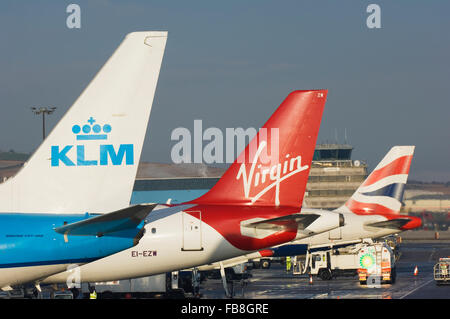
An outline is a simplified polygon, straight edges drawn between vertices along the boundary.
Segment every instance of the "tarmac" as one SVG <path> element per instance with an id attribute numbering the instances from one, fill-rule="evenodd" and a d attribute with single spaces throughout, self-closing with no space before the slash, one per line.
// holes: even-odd
<path id="1" fill-rule="evenodd" d="M 433 267 L 440 257 L 450 256 L 450 242 L 446 240 L 423 240 L 414 240 L 402 242 L 399 247 L 400 257 L 396 264 L 397 278 L 395 284 L 387 284 L 371 287 L 359 285 L 358 276 L 350 277 L 339 277 L 324 281 L 317 277 L 313 277 L 313 282 L 310 284 L 308 275 L 294 275 L 290 272 L 286 272 L 285 266 L 274 262 L 269 269 L 252 269 L 250 279 L 233 282 L 234 298 L 253 299 L 450 299 L 450 285 L 437 286 L 433 277 Z M 219 299 L 226 298 L 221 280 L 213 279 L 208 279 L 200 285 L 200 292 L 205 299 Z M 417 265 L 418 274 L 414 276 L 414 270 Z"/>

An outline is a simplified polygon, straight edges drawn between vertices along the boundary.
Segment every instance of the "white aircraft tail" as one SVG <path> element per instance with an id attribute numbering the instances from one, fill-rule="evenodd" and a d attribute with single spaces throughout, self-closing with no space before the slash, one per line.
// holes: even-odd
<path id="1" fill-rule="evenodd" d="M 102 213 L 121 209 L 129 205 L 157 83 L 167 38 L 167 32 L 150 32 L 136 32 L 128 34 L 120 45 L 83 92 L 24 166 L 15 176 L 0 185 L 0 212 L 80 213 Z"/>

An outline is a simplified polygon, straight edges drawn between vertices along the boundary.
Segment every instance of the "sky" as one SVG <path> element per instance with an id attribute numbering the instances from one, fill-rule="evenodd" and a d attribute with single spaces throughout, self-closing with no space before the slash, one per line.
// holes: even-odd
<path id="1" fill-rule="evenodd" d="M 167 30 L 169 34 L 141 160 L 153 162 L 171 162 L 171 148 L 177 143 L 169 138 L 176 127 L 193 128 L 194 120 L 201 119 L 204 128 L 260 128 L 286 96 L 293 90 L 327 88 L 329 92 L 317 143 L 332 142 L 347 142 L 354 147 L 353 158 L 367 162 L 371 171 L 393 145 L 416 145 L 410 173 L 411 180 L 450 182 L 450 100 L 448 92 L 450 88 L 450 1 L 418 1 L 408 0 L 386 1 L 317 0 L 303 1 L 62 1 L 0 1 L 0 149 L 32 153 L 41 142 L 41 120 L 31 112 L 30 107 L 53 106 L 58 108 L 47 120 L 47 132 L 55 125 L 129 32 L 149 30 Z M 81 11 L 81 28 L 68 29 L 66 7 L 72 3 L 79 4 Z M 381 28 L 368 28 L 366 21 L 370 14 L 366 10 L 370 3 L 379 5 Z"/>

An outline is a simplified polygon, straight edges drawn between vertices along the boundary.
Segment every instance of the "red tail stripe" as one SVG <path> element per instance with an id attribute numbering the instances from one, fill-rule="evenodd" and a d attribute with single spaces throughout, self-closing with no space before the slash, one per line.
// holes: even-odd
<path id="1" fill-rule="evenodd" d="M 400 229 L 405 230 L 414 229 L 419 227 L 422 225 L 422 221 L 421 218 L 413 216 L 407 216 L 412 220 L 409 222 Z"/>
<path id="2" fill-rule="evenodd" d="M 397 214 L 400 212 L 393 210 L 392 210 L 382 205 L 373 203 L 363 203 L 356 201 L 352 199 L 349 199 L 346 204 L 347 207 L 354 213 L 358 215 L 373 214 L 383 215 L 388 214 Z"/>
<path id="3" fill-rule="evenodd" d="M 412 159 L 413 155 L 408 155 L 396 159 L 386 166 L 377 170 L 373 171 L 366 180 L 362 186 L 368 186 L 380 180 L 385 177 L 394 175 L 403 174 L 408 174 L 410 166 Z"/>

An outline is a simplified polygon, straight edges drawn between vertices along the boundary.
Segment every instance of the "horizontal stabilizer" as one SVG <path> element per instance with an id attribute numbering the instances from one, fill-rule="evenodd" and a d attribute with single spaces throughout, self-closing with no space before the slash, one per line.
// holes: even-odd
<path id="1" fill-rule="evenodd" d="M 110 213 L 100 215 L 81 221 L 55 228 L 55 231 L 61 234 L 67 235 L 86 236 L 102 236 L 109 233 L 134 228 L 139 225 L 146 216 L 155 208 L 157 204 L 151 204 L 149 205 L 136 205 Z"/>
<path id="2" fill-rule="evenodd" d="M 368 224 L 367 226 L 383 228 L 394 229 L 400 229 L 412 220 L 408 218 L 397 218 L 395 219 L 384 221 Z"/>
<path id="3" fill-rule="evenodd" d="M 320 217 L 320 215 L 314 214 L 292 214 L 276 218 L 253 222 L 248 224 L 244 224 L 241 226 L 246 227 L 259 229 L 270 230 L 284 230 L 288 228 L 293 228 L 303 230 L 313 223 L 314 221 Z"/>

